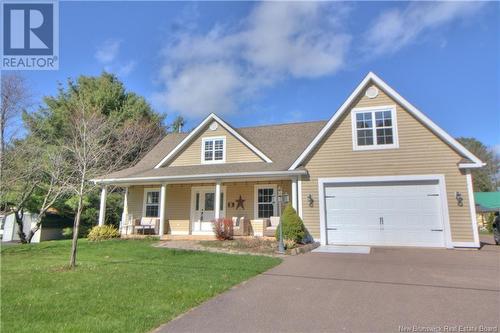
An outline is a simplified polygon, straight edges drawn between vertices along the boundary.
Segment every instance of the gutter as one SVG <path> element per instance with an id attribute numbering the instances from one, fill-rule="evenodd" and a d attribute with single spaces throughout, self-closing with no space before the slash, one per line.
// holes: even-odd
<path id="1" fill-rule="evenodd" d="M 186 181 L 210 179 L 220 179 L 240 177 L 246 177 L 250 178 L 263 177 L 288 176 L 308 175 L 306 170 L 287 170 L 285 171 L 256 172 L 223 173 L 190 175 L 174 176 L 139 177 L 99 179 L 100 178 L 89 180 L 95 184 L 110 184 L 131 183 L 149 181 Z"/>

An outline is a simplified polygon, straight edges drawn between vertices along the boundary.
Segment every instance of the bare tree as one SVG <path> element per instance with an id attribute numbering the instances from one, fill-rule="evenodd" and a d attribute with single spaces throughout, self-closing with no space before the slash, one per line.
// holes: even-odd
<path id="1" fill-rule="evenodd" d="M 19 117 L 23 110 L 29 106 L 30 94 L 25 79 L 21 76 L 17 74 L 3 74 L 1 77 L 1 95 L 0 118 L 0 211 L 5 209 L 5 203 L 3 200 L 4 188 L 3 183 L 5 163 L 4 164 L 6 144 L 10 141 L 7 130 L 11 125 L 15 118 Z"/>
<path id="2" fill-rule="evenodd" d="M 142 156 L 141 152 L 150 148 L 138 145 L 142 138 L 152 136 L 156 129 L 144 123 L 134 122 L 123 124 L 106 116 L 96 107 L 81 100 L 71 107 L 71 114 L 69 120 L 69 136 L 63 146 L 70 156 L 70 162 L 74 169 L 72 184 L 72 189 L 78 200 L 74 222 L 72 246 L 69 266 L 74 269 L 76 262 L 78 235 L 83 207 L 83 197 L 94 189 L 96 185 L 88 182 L 88 180 L 116 170 L 122 167 L 135 163 L 137 156 Z"/>

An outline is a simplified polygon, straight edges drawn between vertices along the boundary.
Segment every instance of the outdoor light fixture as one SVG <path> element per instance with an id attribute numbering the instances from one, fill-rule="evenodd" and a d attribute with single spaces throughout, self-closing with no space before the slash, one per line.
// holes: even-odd
<path id="1" fill-rule="evenodd" d="M 313 207 L 314 200 L 311 194 L 309 194 L 308 196 L 307 194 L 307 199 L 309 206 L 309 207 Z"/>
<path id="2" fill-rule="evenodd" d="M 461 207 L 463 206 L 463 198 L 461 193 L 459 192 L 454 193 L 456 194 L 455 196 L 457 201 L 457 205 Z"/>

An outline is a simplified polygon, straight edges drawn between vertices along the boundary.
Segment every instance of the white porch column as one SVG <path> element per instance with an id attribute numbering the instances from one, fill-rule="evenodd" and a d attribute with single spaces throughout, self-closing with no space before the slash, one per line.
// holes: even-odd
<path id="1" fill-rule="evenodd" d="M 122 218 L 120 223 L 120 227 L 119 229 L 121 234 L 124 225 L 126 225 L 128 216 L 128 187 L 125 187 L 125 189 L 123 201 L 123 207 Z"/>
<path id="2" fill-rule="evenodd" d="M 291 195 L 292 207 L 297 211 L 298 209 L 298 207 L 297 202 L 298 204 L 297 196 L 297 179 L 295 176 L 292 180 L 292 197 Z"/>
<path id="3" fill-rule="evenodd" d="M 160 237 L 164 235 L 165 217 L 166 194 L 166 189 L 167 185 L 162 183 L 161 187 L 160 196 L 160 215 L 159 219 L 160 219 L 159 231 L 159 235 Z"/>
<path id="4" fill-rule="evenodd" d="M 215 219 L 221 218 L 220 217 L 220 208 L 221 184 L 220 180 L 218 180 L 216 181 L 215 194 Z"/>
<path id="5" fill-rule="evenodd" d="M 303 214 L 302 189 L 302 181 L 301 177 L 299 177 L 297 187 L 298 187 L 297 191 L 298 197 L 297 199 L 298 203 L 298 214 L 300 218 L 303 218 Z"/>
<path id="6" fill-rule="evenodd" d="M 99 215 L 98 225 L 100 226 L 104 225 L 105 217 L 106 204 L 107 188 L 106 186 L 102 186 L 100 202 L 100 206 Z"/>

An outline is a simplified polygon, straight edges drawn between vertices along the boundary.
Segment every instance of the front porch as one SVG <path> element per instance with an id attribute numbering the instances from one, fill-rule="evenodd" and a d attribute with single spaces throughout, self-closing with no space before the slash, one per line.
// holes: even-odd
<path id="1" fill-rule="evenodd" d="M 234 236 L 274 237 L 275 231 L 279 223 L 279 217 L 286 204 L 278 204 L 278 192 L 299 211 L 298 195 L 299 191 L 297 177 L 292 178 L 243 181 L 239 180 L 223 181 L 219 180 L 189 183 L 130 184 L 125 186 L 122 217 L 119 228 L 122 237 L 142 237 L 148 235 L 156 235 L 163 239 L 183 237 L 202 239 L 213 239 L 214 235 L 212 222 L 220 218 L 232 219 Z M 107 189 L 104 185 L 101 192 L 101 203 L 99 217 L 99 225 L 104 225 Z"/>

